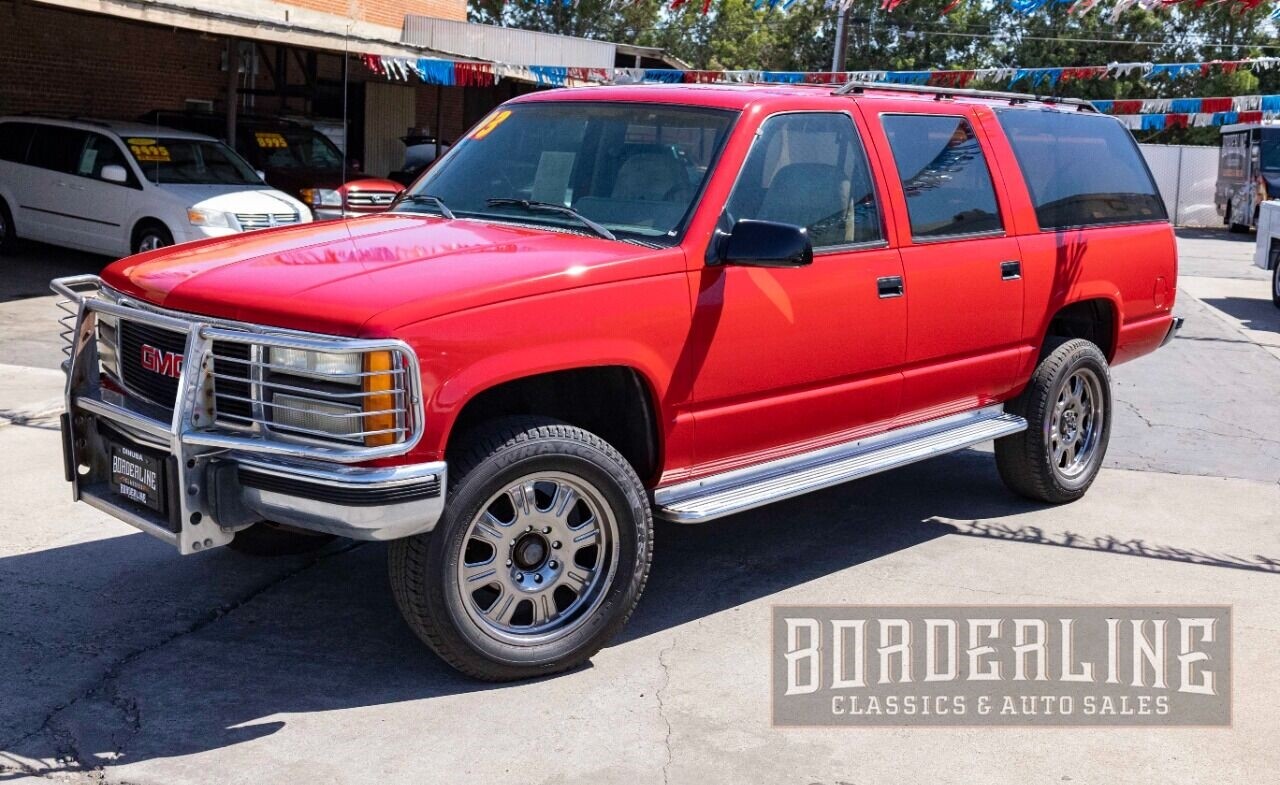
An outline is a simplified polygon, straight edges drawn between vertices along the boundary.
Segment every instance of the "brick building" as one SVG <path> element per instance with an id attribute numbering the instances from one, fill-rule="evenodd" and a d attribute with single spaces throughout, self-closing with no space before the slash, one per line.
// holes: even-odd
<path id="1" fill-rule="evenodd" d="M 0 0 L 0 115 L 28 113 L 130 120 L 150 111 L 207 111 L 227 116 L 230 123 L 247 113 L 305 119 L 346 147 L 350 157 L 366 163 L 365 172 L 381 176 L 398 167 L 404 151 L 399 139 L 411 124 L 451 141 L 501 101 L 535 88 L 530 84 L 506 79 L 495 87 L 444 87 L 392 82 L 363 68 L 359 54 L 483 60 L 489 52 L 527 51 L 531 57 L 594 57 L 597 62 L 526 62 L 532 64 L 589 66 L 639 63 L 668 65 L 652 52 L 606 44 L 466 24 L 466 0 Z M 407 19 L 418 20 L 412 36 Z"/>

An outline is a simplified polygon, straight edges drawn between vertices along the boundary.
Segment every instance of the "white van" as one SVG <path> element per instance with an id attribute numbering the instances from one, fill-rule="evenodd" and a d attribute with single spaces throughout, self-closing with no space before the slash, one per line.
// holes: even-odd
<path id="1" fill-rule="evenodd" d="M 207 136 L 152 126 L 101 121 L 70 121 L 25 117 L 0 117 L 0 251 L 20 237 L 117 257 L 191 240 L 228 235 L 247 230 L 311 221 L 311 212 L 302 202 L 268 186 L 250 165 L 223 143 Z"/>

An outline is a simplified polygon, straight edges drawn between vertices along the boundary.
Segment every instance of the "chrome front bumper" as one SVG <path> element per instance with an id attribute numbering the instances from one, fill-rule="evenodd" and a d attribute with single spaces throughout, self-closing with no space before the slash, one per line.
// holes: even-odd
<path id="1" fill-rule="evenodd" d="M 72 484 L 73 497 L 175 546 L 183 555 L 230 543 L 236 532 L 262 520 L 361 540 L 390 540 L 433 529 L 443 510 L 448 470 L 444 461 L 379 468 L 349 464 L 391 454 L 387 451 L 353 454 L 314 445 L 292 445 L 219 432 L 204 425 L 211 419 L 203 404 L 207 354 L 214 335 L 225 339 L 229 330 L 214 324 L 189 321 L 162 312 L 138 310 L 86 295 L 100 287 L 93 275 L 55 281 L 54 290 L 67 296 L 74 306 L 73 317 L 64 322 L 71 334 L 62 433 L 66 479 Z M 99 310 L 189 333 L 173 415 L 102 385 L 98 362 L 95 315 Z M 112 483 L 112 444 L 153 456 L 161 468 L 159 511 L 121 496 Z M 306 337 L 273 336 L 263 339 L 301 345 Z"/>

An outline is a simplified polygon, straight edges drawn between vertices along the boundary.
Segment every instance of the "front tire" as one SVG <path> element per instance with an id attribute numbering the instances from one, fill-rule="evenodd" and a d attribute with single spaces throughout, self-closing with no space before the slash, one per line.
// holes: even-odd
<path id="1" fill-rule="evenodd" d="M 1272 297 L 1274 306 L 1280 309 L 1280 260 L 1277 260 L 1272 272 Z"/>
<path id="2" fill-rule="evenodd" d="M 389 551 L 389 573 L 395 600 L 410 627 L 441 659 L 465 674 L 487 681 L 507 681 L 551 674 L 576 667 L 597 653 L 626 622 L 643 591 L 652 557 L 652 516 L 645 489 L 633 469 L 612 446 L 585 430 L 545 418 L 522 417 L 502 420 L 471 435 L 451 469 L 459 479 L 451 486 L 445 512 L 432 532 L 392 542 Z"/>
<path id="3" fill-rule="evenodd" d="M 1030 499 L 1055 504 L 1071 502 L 1083 496 L 1094 480 L 1101 466 L 1109 442 L 1111 415 L 1111 390 L 1108 364 L 1101 350 L 1094 343 L 1081 339 L 1056 339 L 1040 362 L 1026 390 L 1006 406 L 1006 410 L 1025 418 L 1029 425 L 1025 431 L 996 440 L 995 449 L 998 470 L 1002 479 L 1011 490 Z"/>
<path id="4" fill-rule="evenodd" d="M 167 228 L 155 221 L 148 221 L 140 226 L 135 232 L 134 240 L 132 249 L 135 254 L 170 246 L 174 244 L 172 235 Z"/>

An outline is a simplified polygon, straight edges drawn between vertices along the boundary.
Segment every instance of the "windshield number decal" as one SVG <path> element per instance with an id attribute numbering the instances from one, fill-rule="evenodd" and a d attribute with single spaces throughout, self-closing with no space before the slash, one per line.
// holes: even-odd
<path id="1" fill-rule="evenodd" d="M 484 123 L 472 134 L 472 138 L 476 140 L 483 139 L 494 130 L 511 115 L 511 110 L 503 110 Z"/>
<path id="2" fill-rule="evenodd" d="M 255 132 L 255 137 L 257 145 L 261 148 L 271 149 L 280 148 L 288 148 L 288 141 L 279 132 Z"/>
<path id="3" fill-rule="evenodd" d="M 130 149 L 136 160 L 142 163 L 155 162 L 159 163 L 172 161 L 167 146 L 157 144 L 155 140 L 147 139 L 128 139 Z"/>

